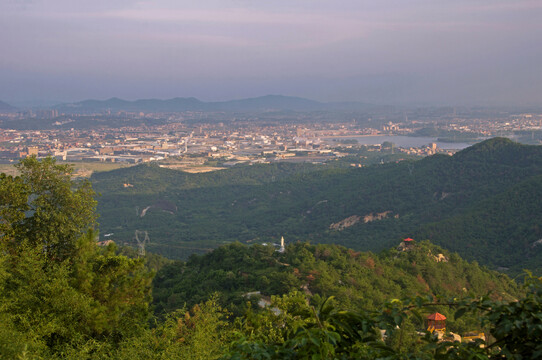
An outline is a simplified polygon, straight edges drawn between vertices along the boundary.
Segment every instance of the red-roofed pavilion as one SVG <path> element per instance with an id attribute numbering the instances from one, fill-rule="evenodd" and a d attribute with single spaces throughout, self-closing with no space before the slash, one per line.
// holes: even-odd
<path id="1" fill-rule="evenodd" d="M 445 323 L 446 317 L 442 314 L 441 314 L 437 312 L 436 313 L 430 314 L 427 318 L 427 322 L 428 330 L 432 331 L 436 330 L 438 331 L 442 331 L 446 329 Z"/>

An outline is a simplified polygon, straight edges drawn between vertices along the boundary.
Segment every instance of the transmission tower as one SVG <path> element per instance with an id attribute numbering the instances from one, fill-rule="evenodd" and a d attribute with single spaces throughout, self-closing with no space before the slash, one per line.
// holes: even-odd
<path id="1" fill-rule="evenodd" d="M 150 241 L 147 231 L 143 231 L 135 230 L 135 239 L 138 245 L 138 255 L 141 256 L 145 256 L 145 243 L 149 243 Z M 143 237 L 143 239 L 140 238 Z"/>

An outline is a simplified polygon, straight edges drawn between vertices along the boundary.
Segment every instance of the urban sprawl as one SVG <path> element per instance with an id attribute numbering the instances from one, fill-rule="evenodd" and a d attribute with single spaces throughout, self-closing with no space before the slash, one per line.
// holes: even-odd
<path id="1" fill-rule="evenodd" d="M 468 110 L 457 111 L 454 107 L 437 110 L 386 111 L 367 114 L 339 114 L 335 120 L 333 113 L 319 114 L 305 113 L 287 114 L 241 114 L 187 112 L 168 114 L 160 113 L 126 112 L 90 114 L 59 114 L 57 110 L 28 111 L 0 115 L 0 163 L 11 163 L 28 156 L 52 156 L 62 161 L 137 163 L 170 159 L 176 161 L 166 166 L 203 171 L 245 163 L 260 163 L 280 161 L 321 163 L 346 156 L 349 149 L 364 146 L 370 151 L 381 151 L 387 144 L 394 152 L 423 156 L 439 153 L 454 154 L 454 148 L 442 149 L 434 142 L 415 147 L 394 145 L 392 141 L 361 145 L 356 139 L 371 136 L 396 136 L 431 137 L 443 142 L 473 142 L 493 136 L 504 136 L 530 139 L 532 143 L 539 143 L 542 121 L 542 114 Z M 24 122 L 30 122 L 28 129 L 10 125 Z M 108 122 L 114 122 L 118 127 L 107 126 Z M 48 126 L 39 128 L 39 120 Z M 83 119 L 86 125 L 80 126 Z"/>

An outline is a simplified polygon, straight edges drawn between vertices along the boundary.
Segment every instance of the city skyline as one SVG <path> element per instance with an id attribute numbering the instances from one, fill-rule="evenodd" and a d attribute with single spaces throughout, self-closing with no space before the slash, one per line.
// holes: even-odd
<path id="1" fill-rule="evenodd" d="M 542 27 L 538 20 L 542 12 L 542 3 L 535 1 L 448 1 L 436 3 L 425 1 L 402 2 L 398 1 L 276 1 L 269 3 L 243 0 L 190 2 L 186 1 L 96 1 L 86 4 L 63 0 L 11 0 L 0 4 L 0 41 L 3 51 L 0 61 L 0 99 L 14 105 L 50 105 L 93 98 L 102 99 L 117 97 L 130 100 L 149 98 L 195 97 L 204 101 L 218 101 L 274 94 L 298 96 L 324 102 L 349 101 L 382 104 L 532 105 L 540 102 L 542 91 L 542 49 L 539 45 Z"/>

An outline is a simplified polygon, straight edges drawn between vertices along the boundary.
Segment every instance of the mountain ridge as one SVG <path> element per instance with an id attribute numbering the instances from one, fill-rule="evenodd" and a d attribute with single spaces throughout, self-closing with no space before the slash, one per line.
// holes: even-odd
<path id="1" fill-rule="evenodd" d="M 18 109 L 15 107 L 5 102 L 0 100 L 0 113 L 9 113 L 16 112 Z"/>
<path id="2" fill-rule="evenodd" d="M 262 111 L 277 110 L 310 111 L 336 109 L 352 109 L 356 108 L 360 109 L 368 106 L 367 104 L 351 102 L 347 103 L 325 103 L 299 97 L 280 95 L 263 95 L 265 96 L 225 101 L 205 102 L 193 97 L 177 97 L 169 99 L 139 99 L 132 101 L 125 100 L 115 97 L 105 100 L 98 100 L 90 99 L 72 103 L 59 104 L 53 107 L 63 112 L 79 112 L 120 111 L 136 111 L 143 112 L 147 111 L 162 112 L 203 111 Z"/>

